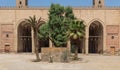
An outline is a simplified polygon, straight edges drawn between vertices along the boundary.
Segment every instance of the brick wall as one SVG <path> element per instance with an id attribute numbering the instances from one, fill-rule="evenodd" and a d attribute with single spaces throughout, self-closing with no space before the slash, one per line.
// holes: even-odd
<path id="1" fill-rule="evenodd" d="M 10 52 L 14 50 L 14 45 L 13 47 L 14 41 L 14 29 L 13 24 L 2 24 L 1 27 L 1 34 L 2 32 L 1 36 L 1 40 L 2 38 L 1 43 L 1 49 L 0 47 L 1 51 L 2 52 L 6 52 L 6 49 L 9 53 Z"/>
<path id="2" fill-rule="evenodd" d="M 115 51 L 119 49 L 119 25 L 107 25 L 106 28 L 107 37 L 106 35 L 107 39 L 106 37 L 107 41 L 106 39 L 107 48 L 110 52 L 110 49 L 114 47 L 115 49 Z"/>

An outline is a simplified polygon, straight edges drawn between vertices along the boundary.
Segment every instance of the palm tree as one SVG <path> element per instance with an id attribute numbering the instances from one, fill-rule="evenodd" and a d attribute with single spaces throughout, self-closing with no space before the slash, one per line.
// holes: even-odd
<path id="1" fill-rule="evenodd" d="M 39 53 L 38 49 L 39 49 L 38 36 L 39 26 L 41 26 L 44 22 L 41 17 L 37 20 L 35 16 L 35 14 L 32 18 L 30 15 L 29 19 L 25 19 L 25 22 L 29 24 L 30 24 L 31 28 L 33 29 L 34 35 L 34 44 L 36 57 L 36 61 L 40 61 Z"/>
<path id="2" fill-rule="evenodd" d="M 84 26 L 83 21 L 74 20 L 71 24 L 69 28 L 69 33 L 68 31 L 69 35 L 69 38 L 74 40 L 76 45 L 79 43 L 77 41 L 84 37 L 85 33 L 85 24 Z M 77 60 L 78 58 L 78 48 L 79 47 L 75 46 L 75 55 L 74 59 Z"/>

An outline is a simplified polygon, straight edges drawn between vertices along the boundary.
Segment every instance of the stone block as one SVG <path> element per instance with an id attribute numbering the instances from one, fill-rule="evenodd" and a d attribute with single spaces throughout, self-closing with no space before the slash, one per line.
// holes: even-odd
<path id="1" fill-rule="evenodd" d="M 56 47 L 50 47 L 48 48 L 44 48 L 40 49 L 43 51 L 41 51 L 42 53 L 41 58 L 42 56 L 42 61 L 46 61 L 50 62 L 52 58 L 53 63 L 54 62 L 62 62 L 66 59 L 64 58 L 67 58 L 67 50 L 66 52 L 67 48 L 63 48 L 59 47 L 60 48 Z"/>

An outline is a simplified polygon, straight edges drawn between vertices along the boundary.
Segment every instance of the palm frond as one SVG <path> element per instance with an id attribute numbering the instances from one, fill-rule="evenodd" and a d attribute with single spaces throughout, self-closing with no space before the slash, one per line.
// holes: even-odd
<path id="1" fill-rule="evenodd" d="M 70 31 L 68 31 L 72 33 L 69 33 L 70 38 L 77 39 L 83 37 L 85 34 L 85 25 L 83 23 L 85 22 L 81 21 L 75 20 L 71 23 L 70 27 Z"/>

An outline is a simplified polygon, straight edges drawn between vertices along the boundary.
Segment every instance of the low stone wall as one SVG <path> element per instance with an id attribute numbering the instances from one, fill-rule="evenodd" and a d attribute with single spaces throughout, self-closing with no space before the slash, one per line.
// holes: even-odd
<path id="1" fill-rule="evenodd" d="M 50 62 L 52 60 L 54 62 L 59 62 L 63 61 L 64 56 L 68 55 L 66 53 L 67 48 L 65 47 L 50 47 L 48 48 L 42 48 L 41 50 L 42 54 L 41 55 L 42 61 L 46 61 Z M 67 58 L 67 57 L 66 56 L 66 58 Z"/>

